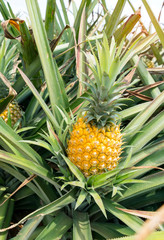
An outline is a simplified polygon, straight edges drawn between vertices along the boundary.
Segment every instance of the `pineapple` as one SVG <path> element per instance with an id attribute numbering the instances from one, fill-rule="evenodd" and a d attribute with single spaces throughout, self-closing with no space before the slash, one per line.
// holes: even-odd
<path id="1" fill-rule="evenodd" d="M 147 67 L 148 68 L 154 68 L 154 64 L 153 61 L 147 58 L 145 59 L 145 63 Z"/>
<path id="2" fill-rule="evenodd" d="M 120 58 L 117 53 L 114 38 L 112 40 L 110 49 L 109 47 L 107 39 L 105 35 L 101 46 L 99 42 L 97 42 L 98 58 L 94 54 L 90 57 L 89 65 L 95 79 L 89 79 L 89 83 L 86 83 L 90 91 L 89 94 L 90 98 L 87 98 L 89 105 L 84 109 L 85 113 L 82 117 L 79 117 L 74 125 L 68 141 L 67 153 L 70 160 L 83 172 L 86 177 L 96 174 L 100 174 L 108 170 L 112 170 L 117 166 L 122 149 L 122 135 L 120 129 L 120 124 L 118 124 L 118 109 L 120 106 L 120 96 L 121 98 L 120 88 L 122 91 L 123 84 L 120 79 L 116 80 L 120 72 Z"/>
<path id="3" fill-rule="evenodd" d="M 12 126 L 14 126 L 16 122 L 20 119 L 22 115 L 21 110 L 18 104 L 15 100 L 14 100 L 9 103 L 4 111 L 0 113 L 0 117 L 2 117 L 5 122 L 9 122 L 8 121 L 9 114 L 7 113 L 10 113 L 11 123 Z M 3 106 L 3 101 L 4 101 L 8 100 L 6 99 L 11 97 L 9 90 L 8 86 L 7 88 L 6 82 L 5 84 L 0 78 L 0 104 L 1 102 Z M 14 95 L 12 95 L 13 96 L 14 98 Z M 13 94 L 13 92 L 11 93 Z"/>
<path id="4" fill-rule="evenodd" d="M 14 126 L 17 121 L 22 117 L 21 110 L 17 102 L 16 101 L 13 101 L 7 105 L 9 106 L 0 114 L 0 118 L 1 116 L 5 122 L 8 122 L 8 110 L 10 113 L 11 121 L 11 125 Z"/>

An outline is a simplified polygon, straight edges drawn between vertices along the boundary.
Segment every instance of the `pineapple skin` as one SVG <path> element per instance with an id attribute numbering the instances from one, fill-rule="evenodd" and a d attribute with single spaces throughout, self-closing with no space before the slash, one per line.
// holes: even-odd
<path id="1" fill-rule="evenodd" d="M 9 110 L 11 118 L 11 125 L 14 126 L 17 121 L 22 117 L 22 115 L 19 105 L 18 106 L 17 102 L 13 101 L 14 102 L 9 103 L 8 107 L 0 114 L 0 118 L 1 116 L 6 123 L 8 120 L 8 110 Z"/>
<path id="2" fill-rule="evenodd" d="M 100 174 L 108 170 L 108 171 L 113 169 L 117 166 L 120 154 L 121 154 L 122 136 L 120 132 L 120 125 L 114 125 L 103 127 L 99 129 L 91 123 L 87 123 L 86 119 L 82 117 L 77 120 L 73 127 L 73 131 L 70 134 L 70 138 L 68 141 L 68 146 L 67 151 L 69 159 L 81 170 L 86 177 L 96 174 Z"/>

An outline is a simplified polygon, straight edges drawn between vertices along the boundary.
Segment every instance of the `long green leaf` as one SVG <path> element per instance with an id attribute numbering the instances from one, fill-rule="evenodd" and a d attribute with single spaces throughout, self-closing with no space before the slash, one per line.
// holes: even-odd
<path id="1" fill-rule="evenodd" d="M 63 196 L 47 205 L 46 205 L 27 215 L 27 216 L 22 219 L 17 223 L 10 226 L 9 229 L 11 229 L 17 226 L 28 219 L 37 216 L 43 216 L 54 212 L 62 208 L 75 201 L 76 194 L 76 190 L 74 189 L 72 190 Z M 6 229 L 0 229 L 0 232 L 2 232 L 6 231 Z"/>
<path id="2" fill-rule="evenodd" d="M 134 167 L 136 167 L 135 172 L 133 168 L 132 170 L 128 169 L 124 172 L 119 174 L 118 180 L 120 176 L 121 178 L 121 179 L 127 174 L 131 175 L 130 176 L 130 178 L 135 178 L 147 173 L 147 172 L 152 170 L 154 168 L 159 168 L 157 167 L 163 164 L 163 161 L 164 149 L 160 149 L 162 150 L 157 151 L 149 156 L 145 158 L 141 161 Z M 135 180 L 144 181 L 146 180 L 139 179 L 133 179 Z"/>
<path id="3" fill-rule="evenodd" d="M 117 3 L 117 4 L 112 14 L 109 19 L 108 23 L 106 25 L 106 29 L 105 31 L 108 38 L 110 38 L 113 34 L 115 30 L 120 19 L 121 14 L 123 10 L 124 6 L 126 2 L 126 0 L 118 0 Z"/>
<path id="4" fill-rule="evenodd" d="M 139 12 L 135 12 L 135 13 L 131 15 L 125 23 L 120 26 L 122 27 L 120 27 L 115 31 L 114 36 L 117 43 L 117 47 L 119 45 L 122 39 L 130 33 L 136 24 L 139 20 L 141 16 Z"/>
<path id="5" fill-rule="evenodd" d="M 133 216 L 122 211 L 117 208 L 123 208 L 122 206 L 114 202 L 113 202 L 106 197 L 103 201 L 104 203 L 104 205 L 107 211 L 108 211 L 118 218 L 125 224 L 131 228 L 133 230 L 137 232 L 141 226 L 143 222 L 141 219 L 135 216 Z"/>
<path id="6" fill-rule="evenodd" d="M 76 69 L 76 73 L 79 80 L 79 84 L 77 97 L 81 96 L 83 94 L 84 90 L 84 83 L 82 83 L 86 80 L 85 77 L 84 72 L 86 75 L 86 66 L 85 62 L 86 62 L 84 51 L 85 53 L 85 43 L 81 44 L 80 43 L 86 40 L 86 28 L 87 24 L 86 13 L 86 6 L 84 6 L 81 18 L 80 25 L 78 40 L 78 44 L 80 44 L 77 49 Z"/>
<path id="7" fill-rule="evenodd" d="M 164 237 L 164 231 L 158 231 L 160 232 L 155 232 L 149 235 L 146 239 L 147 240 L 162 240 Z M 128 236 L 128 237 L 114 238 L 109 240 L 135 240 L 135 236 Z"/>
<path id="8" fill-rule="evenodd" d="M 47 35 L 48 39 L 53 40 L 54 36 L 55 18 L 55 12 L 56 0 L 48 0 L 47 3 L 46 11 L 45 22 L 45 28 Z"/>
<path id="9" fill-rule="evenodd" d="M 65 23 L 69 25 L 70 23 L 68 16 L 67 9 L 65 4 L 63 0 L 60 1 L 63 13 L 65 21 Z"/>
<path id="10" fill-rule="evenodd" d="M 35 217 L 34 218 L 29 220 L 25 223 L 23 227 L 19 232 L 14 238 L 11 239 L 14 240 L 22 240 L 23 237 L 23 240 L 28 240 L 31 235 L 33 232 L 37 227 L 39 225 L 43 218 L 43 216 L 37 216 Z"/>
<path id="11" fill-rule="evenodd" d="M 64 234 L 71 228 L 72 224 L 72 219 L 69 217 L 63 212 L 62 212 L 57 215 L 53 221 L 49 223 L 39 235 L 36 239 L 37 240 L 44 240 L 42 239 L 51 240 L 57 240 L 61 239 Z"/>
<path id="12" fill-rule="evenodd" d="M 4 20 L 7 20 L 11 18 L 12 16 L 11 17 L 10 13 L 7 8 L 3 0 L 0 0 L 0 4 L 1 8 L 0 9 L 2 10 L 1 13 L 3 16 Z"/>
<path id="13" fill-rule="evenodd" d="M 143 3 L 152 22 L 160 39 L 163 46 L 164 48 L 164 33 L 158 22 L 155 17 L 149 5 L 146 0 L 142 0 Z"/>
<path id="14" fill-rule="evenodd" d="M 138 113 L 145 109 L 149 106 L 150 102 L 146 102 L 144 103 L 138 104 L 132 107 L 128 107 L 128 108 L 119 112 L 119 114 L 122 120 L 130 119 Z"/>
<path id="15" fill-rule="evenodd" d="M 137 65 L 137 71 L 141 77 L 141 81 L 142 81 L 144 85 L 147 85 L 155 83 L 155 81 L 148 71 L 147 70 L 142 62 L 143 61 L 140 61 L 138 56 L 137 55 L 135 56 L 132 58 L 131 57 L 131 61 L 132 65 Z M 150 90 L 150 92 L 153 98 L 155 98 L 159 96 L 160 94 L 160 89 L 159 91 L 158 87 L 155 88 Z"/>
<path id="16" fill-rule="evenodd" d="M 164 101 L 164 92 L 163 92 L 155 99 L 151 102 L 149 106 L 135 117 L 125 128 L 123 132 L 125 133 L 123 134 L 133 135 L 140 130 L 143 125 L 155 111 Z"/>
<path id="17" fill-rule="evenodd" d="M 86 5 L 88 6 L 90 4 L 91 0 L 82 0 L 77 12 L 73 27 L 74 27 L 74 30 L 76 34 L 76 38 L 78 36 L 79 32 L 81 18 L 84 7 Z M 71 38 L 69 44 L 69 48 L 71 48 L 75 45 L 73 33 L 72 32 Z M 70 57 L 71 59 L 71 57 L 73 53 L 73 51 L 70 52 L 69 50 L 65 56 L 64 62 L 65 61 L 67 61 Z"/>
<path id="18" fill-rule="evenodd" d="M 25 181 L 26 177 L 17 170 L 14 169 L 14 168 L 7 164 L 2 162 L 0 162 L 0 168 L 9 173 L 9 174 L 17 179 L 22 182 Z M 46 200 L 44 195 L 42 191 L 41 193 L 38 188 L 31 182 L 30 181 L 27 185 L 31 190 L 41 198 L 44 202 L 48 202 L 48 198 L 46 195 Z"/>
<path id="19" fill-rule="evenodd" d="M 32 92 L 33 92 L 34 96 L 35 96 L 42 107 L 44 111 L 45 112 L 47 117 L 49 118 L 52 123 L 54 127 L 57 132 L 59 131 L 59 125 L 57 121 L 53 115 L 39 93 L 28 78 L 22 71 L 20 68 L 19 71 L 22 77 L 26 83 L 29 87 Z"/>
<path id="20" fill-rule="evenodd" d="M 86 180 L 84 176 L 80 170 L 65 156 L 63 154 L 62 156 L 72 172 L 77 178 L 78 180 L 84 183 L 86 182 Z"/>
<path id="21" fill-rule="evenodd" d="M 81 190 L 76 202 L 75 209 L 77 209 L 83 202 L 86 198 L 88 194 L 86 190 L 82 189 Z"/>
<path id="22" fill-rule="evenodd" d="M 164 186 L 164 172 L 158 172 L 160 173 L 153 174 L 143 178 L 141 179 L 146 181 L 148 182 L 136 184 L 131 184 L 124 192 L 123 196 L 121 197 L 119 197 L 119 202 L 126 199 L 136 196 L 140 194 L 142 194 L 153 190 L 154 189 L 159 188 Z"/>
<path id="23" fill-rule="evenodd" d="M 26 0 L 26 4 L 28 9 L 29 14 L 34 35 L 36 43 L 40 57 L 45 77 L 47 84 L 48 87 L 52 110 L 58 121 L 59 123 L 62 119 L 62 117 L 56 107 L 56 106 L 60 107 L 65 108 L 68 106 L 68 101 L 63 81 L 59 72 L 56 62 L 53 60 L 51 50 L 48 41 L 47 37 L 42 20 L 40 10 L 38 5 L 37 0 Z"/>
<path id="24" fill-rule="evenodd" d="M 94 190 L 93 191 L 92 189 L 88 191 L 89 193 L 93 198 L 96 203 L 99 207 L 102 212 L 107 219 L 107 217 L 106 210 L 105 210 L 103 202 L 101 198 L 98 193 Z"/>
<path id="25" fill-rule="evenodd" d="M 24 156 L 32 161 L 37 162 L 41 162 L 39 163 L 43 164 L 42 160 L 39 154 L 31 148 L 28 144 L 19 141 L 23 140 L 22 139 L 19 135 L 15 133 L 13 129 L 11 128 L 0 118 L 0 139 L 1 137 L 1 136 L 14 147 L 17 152 L 15 152 L 19 155 Z"/>
<path id="26" fill-rule="evenodd" d="M 10 200 L 7 200 L 7 199 L 9 196 L 9 194 L 6 194 L 0 198 L 0 204 L 2 204 L 5 200 L 6 202 L 2 205 L 0 207 L 0 230 L 2 228 L 4 223 L 7 212 L 8 207 L 9 203 Z"/>
<path id="27" fill-rule="evenodd" d="M 131 167 L 138 163 L 144 159 L 146 159 L 146 157 L 148 157 L 152 154 L 156 154 L 156 152 L 162 150 L 164 147 L 164 141 L 162 141 L 157 143 L 146 147 L 140 151 L 134 154 L 130 160 L 128 164 L 128 167 Z M 119 162 L 119 167 L 122 168 L 124 164 L 124 159 L 125 159 L 124 157 L 120 163 Z"/>
<path id="28" fill-rule="evenodd" d="M 164 129 L 164 111 L 160 113 L 144 126 L 141 130 L 141 132 L 137 133 L 133 139 L 128 143 L 133 146 L 133 153 L 137 152 L 139 150 L 144 146 L 152 139 Z"/>
<path id="29" fill-rule="evenodd" d="M 84 213 L 75 211 L 73 217 L 73 240 L 78 240 L 76 239 L 81 240 L 90 240 L 94 239 L 92 237 L 90 223 L 89 218 L 87 213 Z"/>
<path id="30" fill-rule="evenodd" d="M 6 213 L 5 218 L 3 224 L 3 228 L 7 228 L 10 224 L 13 214 L 14 210 L 14 201 L 15 200 L 11 199 L 7 201 L 9 202 L 8 204 L 7 211 L 7 215 Z M 7 231 L 0 233 L 0 240 L 6 240 L 8 236 L 8 231 Z"/>
<path id="31" fill-rule="evenodd" d="M 18 167 L 22 168 L 28 172 L 29 171 L 41 177 L 49 182 L 58 188 L 59 186 L 54 180 L 54 175 L 49 171 L 45 168 L 40 165 L 29 160 L 25 158 L 16 156 L 16 155 L 0 150 L 0 161 L 11 164 Z"/>
<path id="32" fill-rule="evenodd" d="M 115 229 L 113 225 L 115 224 L 100 222 L 92 222 L 91 225 L 92 230 L 98 233 L 106 239 L 110 238 L 119 237 L 124 236 L 118 232 L 117 233 L 117 229 Z M 119 228 L 119 225 L 116 225 L 117 228 Z M 131 231 L 132 233 L 130 234 L 133 234 L 133 231 Z"/>
<path id="33" fill-rule="evenodd" d="M 55 22 L 57 26 L 57 30 L 61 32 L 61 30 L 65 27 L 65 23 L 64 23 L 62 15 L 60 10 L 59 9 L 58 5 L 56 5 L 56 20 L 55 18 L 56 21 Z M 69 40 L 66 32 L 63 33 L 63 37 L 67 43 Z"/>

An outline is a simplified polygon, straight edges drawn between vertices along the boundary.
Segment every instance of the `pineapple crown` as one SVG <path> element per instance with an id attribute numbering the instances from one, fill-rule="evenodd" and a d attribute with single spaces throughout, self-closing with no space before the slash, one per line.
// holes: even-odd
<path id="1" fill-rule="evenodd" d="M 103 40 L 101 45 L 97 40 L 96 44 L 98 52 L 98 59 L 96 56 L 90 43 L 91 51 L 87 56 L 88 61 L 90 65 L 88 65 L 92 72 L 91 78 L 87 77 L 89 81 L 88 83 L 85 83 L 89 90 L 88 95 L 90 96 L 84 99 L 89 100 L 89 105 L 83 109 L 86 111 L 86 118 L 88 122 L 92 121 L 94 123 L 99 127 L 101 127 L 112 124 L 116 124 L 118 117 L 119 119 L 118 108 L 122 105 L 120 101 L 121 90 L 126 87 L 122 85 L 124 84 L 122 81 L 123 75 L 119 76 L 123 65 L 120 59 L 120 55 L 123 47 L 123 41 L 120 46 L 116 50 L 116 44 L 114 38 L 112 38 L 110 46 L 109 47 L 107 36 L 104 34 Z"/>

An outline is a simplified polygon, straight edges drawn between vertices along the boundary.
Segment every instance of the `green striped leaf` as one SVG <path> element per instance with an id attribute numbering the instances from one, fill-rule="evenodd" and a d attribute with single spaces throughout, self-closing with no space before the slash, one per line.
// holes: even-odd
<path id="1" fill-rule="evenodd" d="M 17 170 L 9 165 L 5 163 L 1 162 L 0 163 L 0 168 L 9 173 L 9 174 L 17 179 L 22 182 L 25 181 L 26 177 Z M 30 181 L 27 185 L 29 188 L 30 189 L 34 192 L 32 193 L 36 193 L 44 202 L 49 202 L 47 195 L 43 195 L 45 194 L 43 192 L 39 192 L 41 191 L 31 182 Z"/>
<path id="2" fill-rule="evenodd" d="M 23 156 L 30 160 L 35 162 L 39 162 L 42 164 L 43 164 L 42 160 L 39 154 L 31 148 L 28 144 L 19 141 L 23 140 L 22 139 L 19 135 L 15 133 L 13 129 L 6 124 L 5 123 L 0 117 L 0 140 L 2 137 L 5 141 L 5 143 L 4 147 L 7 145 L 9 145 L 9 149 L 10 147 L 12 151 L 19 156 Z M 9 150 L 8 148 L 7 150 Z M 1 143 L 2 145 L 2 142 Z"/>
<path id="3" fill-rule="evenodd" d="M 77 178 L 78 180 L 85 183 L 86 181 L 85 177 L 84 176 L 80 170 L 65 156 L 63 154 L 62 156 L 72 172 Z"/>
<path id="4" fill-rule="evenodd" d="M 149 5 L 146 0 L 142 0 L 143 3 L 145 7 L 150 18 L 152 23 L 153 23 L 154 27 L 155 28 L 158 35 L 163 46 L 164 48 L 164 33 L 158 22 L 155 17 Z"/>
<path id="5" fill-rule="evenodd" d="M 48 39 L 53 40 L 54 36 L 55 18 L 55 12 L 56 0 L 48 0 L 47 3 L 46 9 L 45 24 L 45 28 L 47 35 Z"/>
<path id="6" fill-rule="evenodd" d="M 84 240 L 88 239 L 86 240 L 90 240 L 94 239 L 92 237 L 90 223 L 89 218 L 87 213 L 84 213 L 75 211 L 73 215 L 73 240 Z"/>
<path id="7" fill-rule="evenodd" d="M 27 171 L 27 172 L 29 171 L 41 177 L 49 182 L 58 188 L 59 188 L 59 186 L 54 180 L 54 175 L 48 170 L 44 167 L 25 158 L 0 150 L 0 161 L 11 164 L 15 166 L 19 167 Z"/>
<path id="8" fill-rule="evenodd" d="M 107 219 L 107 217 L 106 210 L 105 210 L 103 202 L 101 198 L 97 192 L 96 191 L 91 189 L 91 190 L 88 191 L 89 193 L 93 198 L 95 202 L 99 207 L 102 212 Z"/>
<path id="9" fill-rule="evenodd" d="M 160 113 L 144 126 L 139 133 L 137 133 L 133 139 L 128 143 L 133 146 L 133 153 L 137 152 L 139 150 L 143 147 L 152 139 L 164 129 L 164 111 Z"/>
<path id="10" fill-rule="evenodd" d="M 137 55 L 132 58 L 131 58 L 130 62 L 131 60 L 132 65 L 137 65 L 137 71 L 139 74 L 144 85 L 154 84 L 155 82 L 155 81 L 144 65 L 140 59 L 139 61 L 139 57 Z M 158 87 L 157 87 L 153 89 L 150 89 L 150 92 L 153 98 L 155 98 L 159 96 L 160 95 L 160 91 Z"/>
<path id="11" fill-rule="evenodd" d="M 44 240 L 42 239 L 51 240 L 56 240 L 61 239 L 64 234 L 72 227 L 72 219 L 69 217 L 63 212 L 62 212 L 58 214 L 53 221 L 50 222 L 43 230 L 36 239 L 37 240 Z"/>
<path id="12" fill-rule="evenodd" d="M 152 101 L 148 107 L 137 115 L 125 128 L 123 132 L 125 134 L 131 137 L 137 133 L 135 132 L 137 132 L 141 129 L 144 124 L 150 117 L 158 108 L 163 102 L 164 100 L 164 92 L 163 91 L 157 98 Z"/>
<path id="13" fill-rule="evenodd" d="M 86 198 L 88 194 L 86 190 L 82 189 L 81 189 L 80 193 L 77 199 L 75 207 L 75 210 L 81 205 Z"/>
<path id="14" fill-rule="evenodd" d="M 38 4 L 36 0 L 26 0 L 26 3 L 28 10 L 30 18 L 34 36 L 39 54 L 43 69 L 48 88 L 51 104 L 52 110 L 54 115 L 58 121 L 59 123 L 62 119 L 62 117 L 59 112 L 56 106 L 64 108 L 68 107 L 68 99 L 66 94 L 63 80 L 60 74 L 56 63 L 52 56 L 51 50 L 48 41 L 45 29 L 43 23 L 40 11 Z"/>
<path id="15" fill-rule="evenodd" d="M 44 216 L 38 216 L 34 217 L 35 218 L 29 220 L 25 223 L 23 227 L 19 232 L 14 238 L 11 239 L 13 240 L 22 240 L 22 236 L 23 236 L 23 240 L 28 240 L 31 235 L 40 223 L 42 221 L 43 217 Z"/>
<path id="16" fill-rule="evenodd" d="M 17 226 L 25 221 L 30 218 L 37 216 L 43 216 L 52 213 L 57 210 L 61 209 L 71 203 L 75 201 L 76 194 L 76 190 L 74 189 L 72 190 L 63 196 L 52 202 L 51 203 L 44 206 L 29 214 L 18 222 L 18 223 L 12 225 L 7 229 L 11 229 Z M 6 229 L 0 229 L 0 232 L 2 232 L 6 231 Z"/>
<path id="17" fill-rule="evenodd" d="M 49 118 L 53 125 L 56 131 L 58 132 L 60 128 L 58 123 L 56 119 L 52 113 L 49 109 L 48 107 L 41 96 L 32 83 L 28 78 L 23 72 L 22 70 L 18 68 L 19 71 L 22 77 L 26 83 L 29 87 L 32 92 L 37 99 L 43 109 L 46 114 L 47 117 Z"/>
<path id="18" fill-rule="evenodd" d="M 123 222 L 129 227 L 133 230 L 137 232 L 142 225 L 143 221 L 139 218 L 135 216 L 131 216 L 131 215 L 120 210 L 117 208 L 125 208 L 120 205 L 120 204 L 113 202 L 106 197 L 103 201 L 104 203 L 104 205 L 107 211 L 108 211 L 118 218 Z"/>
<path id="19" fill-rule="evenodd" d="M 149 235 L 146 239 L 147 240 L 160 240 L 161 239 L 162 240 L 164 237 L 164 231 L 159 232 L 161 231 L 157 232 L 155 232 Z M 115 238 L 109 240 L 135 240 L 136 239 L 135 236 L 129 236 L 127 237 Z"/>
<path id="20" fill-rule="evenodd" d="M 118 0 L 115 8 L 111 16 L 110 16 L 109 20 L 106 25 L 106 29 L 105 31 L 108 38 L 110 38 L 113 34 L 115 30 L 120 19 L 121 14 L 123 10 L 124 6 L 126 2 L 126 0 Z"/>
<path id="21" fill-rule="evenodd" d="M 124 235 L 122 234 L 118 232 L 117 233 L 117 229 L 121 228 L 122 227 L 118 225 L 120 224 L 118 224 L 114 226 L 114 224 L 101 222 L 92 222 L 91 225 L 92 230 L 96 232 L 102 236 L 106 239 L 111 238 L 109 239 L 116 237 L 120 237 Z M 133 231 L 130 230 L 131 234 L 133 234 Z"/>
<path id="22" fill-rule="evenodd" d="M 164 172 L 160 172 L 158 173 L 149 175 L 149 176 L 142 178 L 142 180 L 148 181 L 144 183 L 135 183 L 128 186 L 128 189 L 125 190 L 123 196 L 121 197 L 119 197 L 119 202 L 123 200 L 128 199 L 132 197 L 137 196 L 137 195 L 149 192 L 157 188 L 163 187 L 164 185 Z"/>

